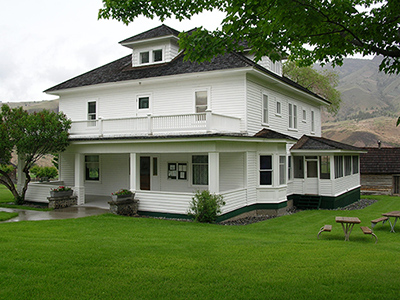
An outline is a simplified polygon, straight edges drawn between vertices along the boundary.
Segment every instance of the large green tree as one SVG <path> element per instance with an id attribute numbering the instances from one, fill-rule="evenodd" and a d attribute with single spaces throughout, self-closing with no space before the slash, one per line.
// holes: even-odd
<path id="1" fill-rule="evenodd" d="M 282 72 L 284 76 L 288 77 L 292 80 L 306 88 L 331 102 L 331 104 L 327 109 L 329 113 L 336 114 L 340 108 L 341 98 L 340 92 L 336 88 L 339 81 L 339 77 L 337 73 L 331 70 L 325 69 L 321 71 L 318 71 L 310 66 L 302 67 L 297 66 L 296 62 L 288 61 L 283 64 Z"/>
<path id="2" fill-rule="evenodd" d="M 210 60 L 215 55 L 233 51 L 241 51 L 246 47 L 254 51 L 256 62 L 263 56 L 268 56 L 274 61 L 286 58 L 298 62 L 300 66 L 309 66 L 317 62 L 324 64 L 341 65 L 346 56 L 357 54 L 368 55 L 380 55 L 384 58 L 379 68 L 386 73 L 400 74 L 400 0 L 228 0 L 201 0 L 197 1 L 177 0 L 103 0 L 103 7 L 99 11 L 98 17 L 106 19 L 112 18 L 128 24 L 140 16 L 151 18 L 158 17 L 161 21 L 174 17 L 180 20 L 187 19 L 196 14 L 206 11 L 218 10 L 225 13 L 220 29 L 210 32 L 201 27 L 194 32 L 180 33 L 180 46 L 185 52 L 185 58 L 194 61 Z M 397 121 L 397 127 L 400 123 L 400 116 Z"/>
<path id="3" fill-rule="evenodd" d="M 175 17 L 180 20 L 188 18 L 203 11 L 219 10 L 225 13 L 220 29 L 210 32 L 202 28 L 190 34 L 181 34 L 180 47 L 185 50 L 187 59 L 197 61 L 207 60 L 218 54 L 230 51 L 243 49 L 242 41 L 246 41 L 248 46 L 256 55 L 256 60 L 268 55 L 273 61 L 288 57 L 305 65 L 310 65 L 315 62 L 331 62 L 335 65 L 342 63 L 344 57 L 358 53 L 365 55 L 382 55 L 384 58 L 379 68 L 387 73 L 400 73 L 400 0 L 241 0 L 201 0 L 197 1 L 177 0 L 103 0 L 103 7 L 99 12 L 99 18 L 113 18 L 128 24 L 141 15 L 151 18 L 157 17 L 162 21 L 168 18 Z"/>
<path id="4" fill-rule="evenodd" d="M 12 193 L 17 203 L 21 203 L 24 201 L 26 192 L 31 178 L 29 172 L 30 168 L 41 158 L 46 154 L 57 153 L 64 151 L 69 144 L 68 135 L 68 131 L 71 126 L 71 122 L 64 114 L 52 112 L 46 110 L 36 113 L 30 114 L 20 107 L 11 109 L 8 105 L 2 105 L 0 113 L 0 183 L 6 186 Z M 25 180 L 21 190 L 17 190 L 6 167 L 11 162 L 12 154 L 14 151 L 22 161 L 22 171 L 25 175 Z"/>

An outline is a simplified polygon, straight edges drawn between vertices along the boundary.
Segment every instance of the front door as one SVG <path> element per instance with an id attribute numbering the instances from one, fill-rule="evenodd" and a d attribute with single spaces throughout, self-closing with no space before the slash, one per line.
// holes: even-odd
<path id="1" fill-rule="evenodd" d="M 150 165 L 151 167 L 150 161 L 150 157 L 140 157 L 140 189 L 143 190 L 150 190 Z"/>

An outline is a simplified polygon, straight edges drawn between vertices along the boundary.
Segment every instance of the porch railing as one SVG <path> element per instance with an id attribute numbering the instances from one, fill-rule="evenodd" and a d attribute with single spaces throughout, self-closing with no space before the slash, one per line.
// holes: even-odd
<path id="1" fill-rule="evenodd" d="M 70 132 L 70 136 L 83 135 L 96 135 L 100 136 L 109 135 L 125 135 L 162 134 L 184 132 L 240 132 L 240 118 L 218 114 L 208 111 L 204 113 L 200 113 L 176 115 L 156 116 L 149 114 L 145 117 L 120 118 L 106 119 L 100 118 L 97 120 L 73 121 Z"/>

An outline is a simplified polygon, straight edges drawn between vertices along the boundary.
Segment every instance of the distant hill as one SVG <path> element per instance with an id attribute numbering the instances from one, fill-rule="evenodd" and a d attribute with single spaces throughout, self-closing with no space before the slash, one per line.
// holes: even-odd
<path id="1" fill-rule="evenodd" d="M 41 110 L 46 109 L 51 111 L 58 112 L 59 110 L 59 101 L 58 99 L 56 100 L 41 101 L 23 102 L 15 102 L 3 103 L 8 105 L 12 108 L 17 107 L 23 107 L 23 109 L 29 112 L 29 113 L 41 111 Z"/>
<path id="2" fill-rule="evenodd" d="M 400 114 L 400 76 L 392 75 L 388 75 L 379 71 L 379 65 L 382 59 L 376 56 L 373 60 L 357 59 L 345 59 L 343 65 L 333 70 L 339 74 L 339 84 L 337 88 L 341 93 L 342 101 L 340 110 L 336 116 L 332 116 L 326 113 L 323 114 L 322 130 L 322 136 L 332 139 L 361 147 L 367 146 L 372 147 L 377 146 L 378 139 L 386 146 L 400 146 L 400 128 L 395 126 L 397 118 Z"/>

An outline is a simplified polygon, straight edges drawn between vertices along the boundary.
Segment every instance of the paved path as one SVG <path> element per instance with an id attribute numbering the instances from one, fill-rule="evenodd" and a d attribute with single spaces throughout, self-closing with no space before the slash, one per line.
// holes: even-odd
<path id="1" fill-rule="evenodd" d="M 74 206 L 71 207 L 49 211 L 41 211 L 27 210 L 7 208 L 1 208 L 0 206 L 0 211 L 9 212 L 18 212 L 20 216 L 1 222 L 3 223 L 10 222 L 27 221 L 50 220 L 65 219 L 78 218 L 90 216 L 98 215 L 111 212 L 107 209 L 95 207 L 90 207 Z"/>

